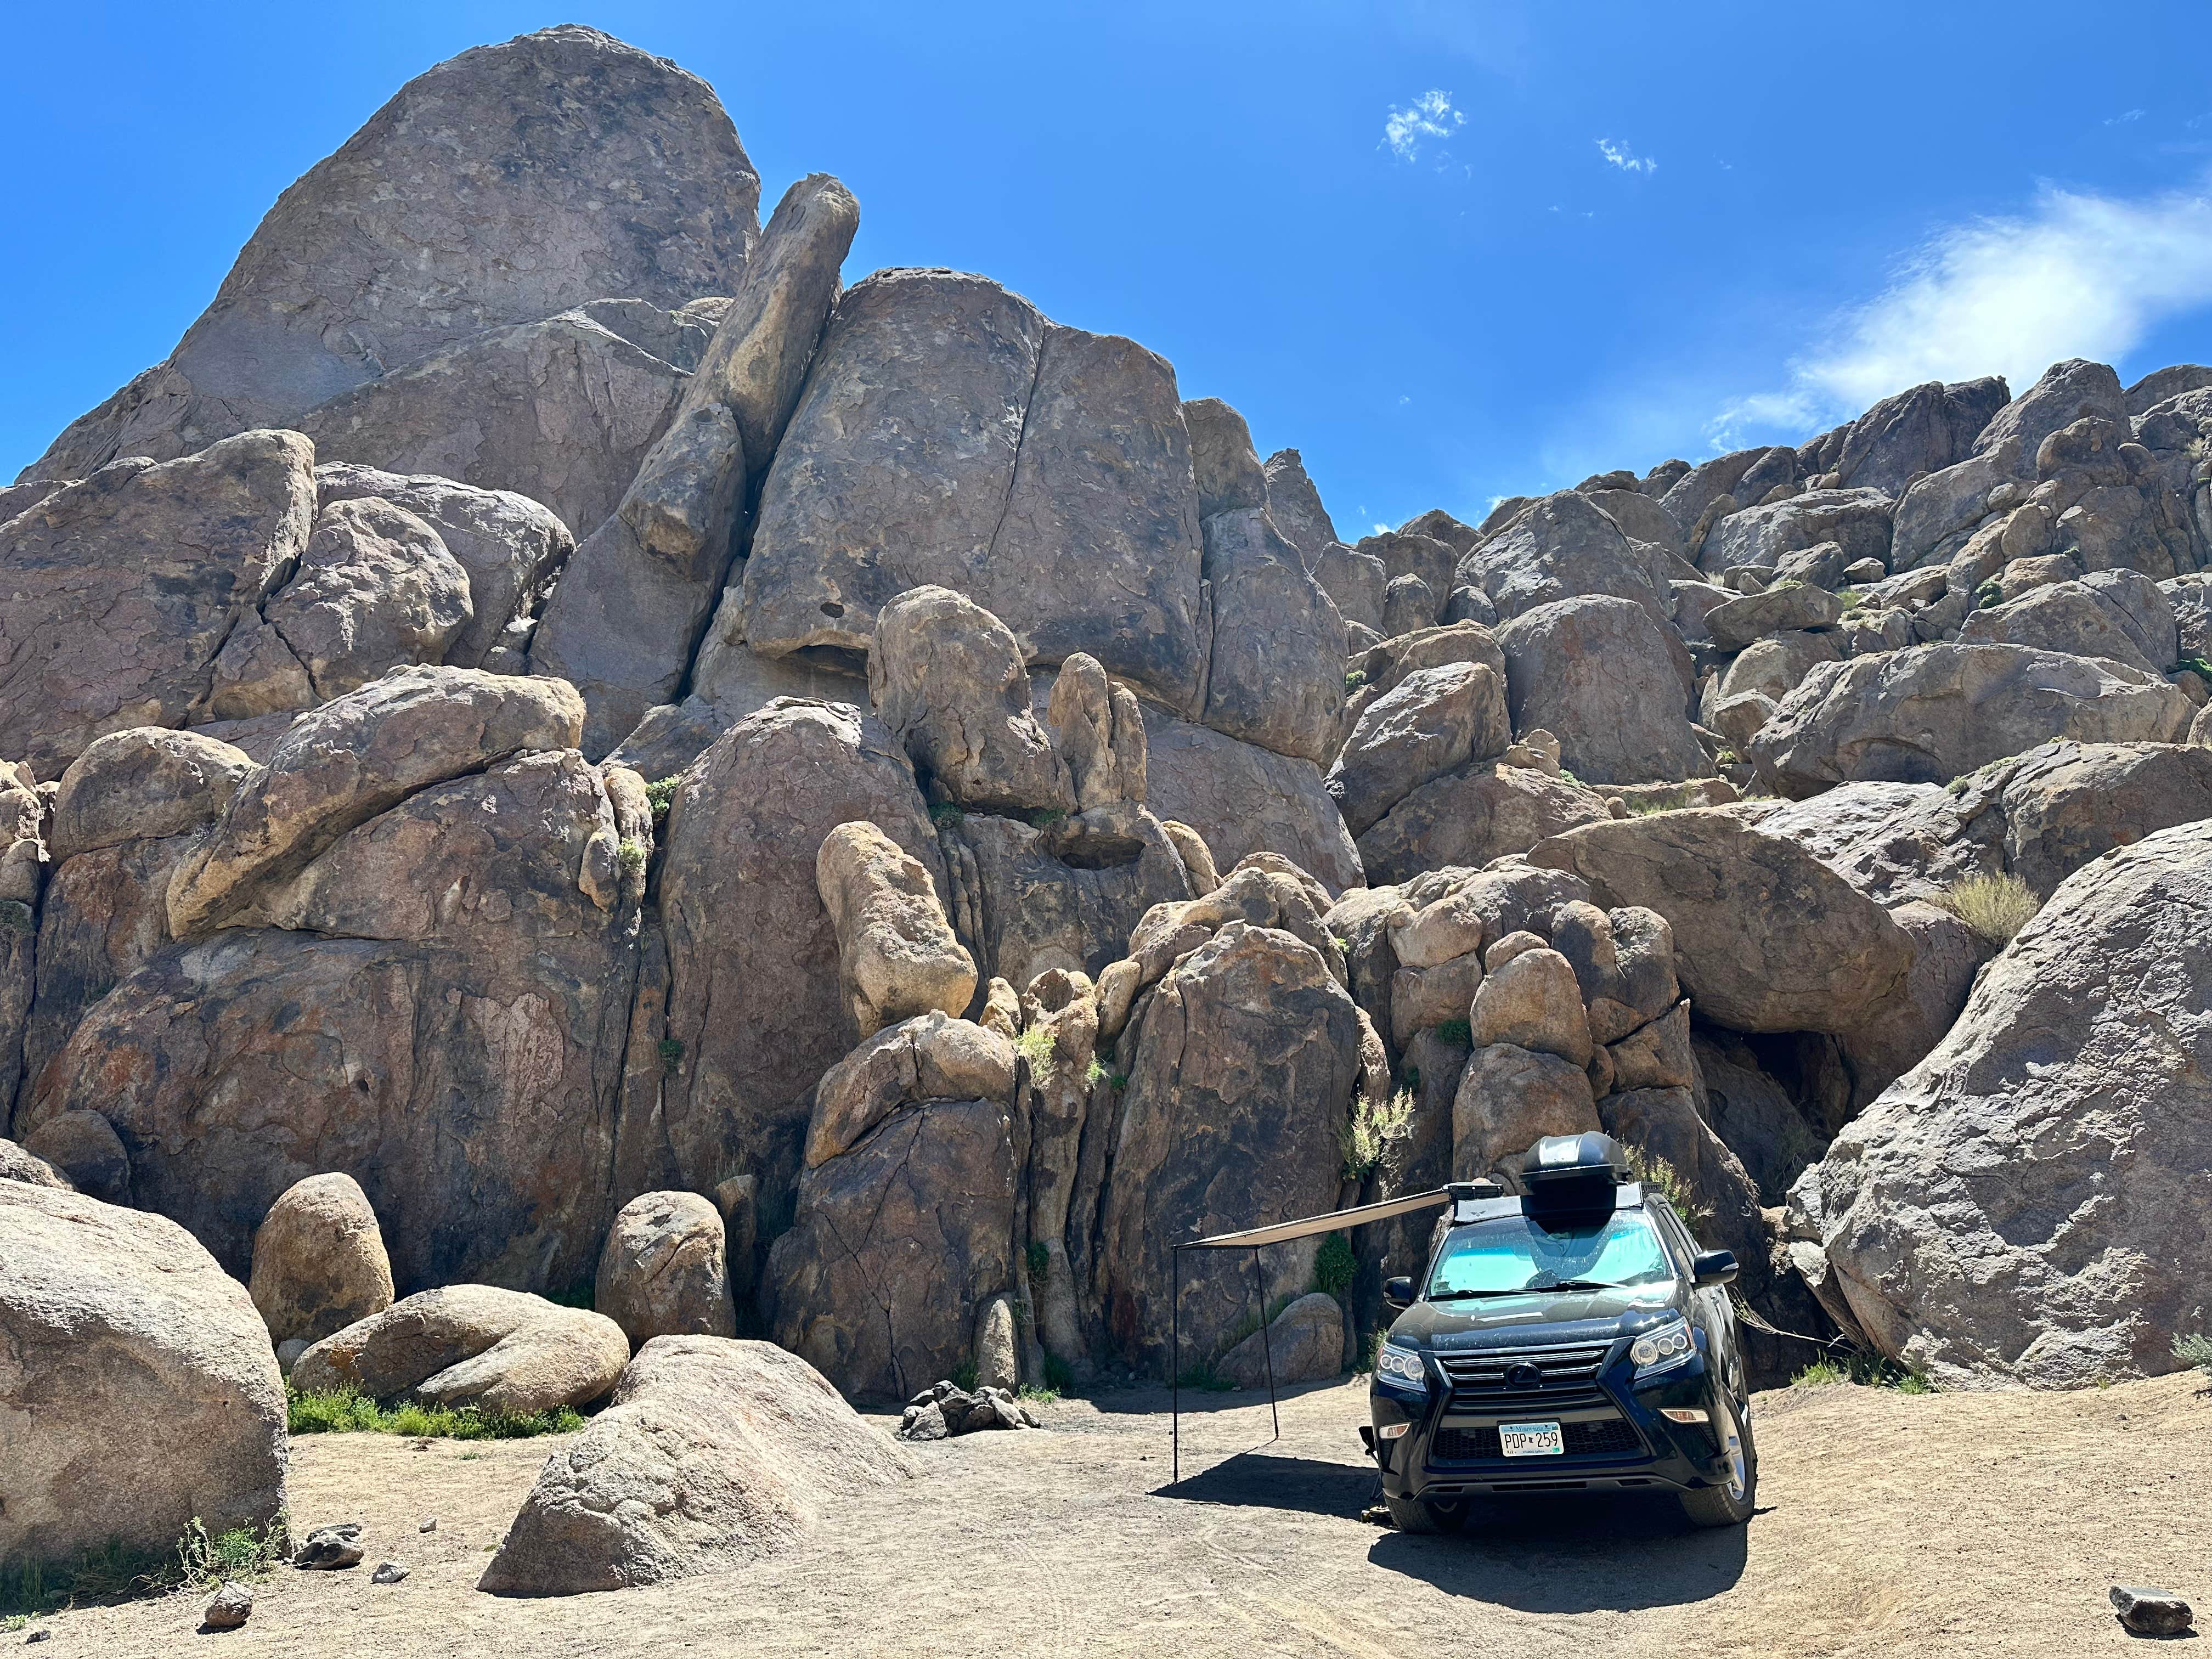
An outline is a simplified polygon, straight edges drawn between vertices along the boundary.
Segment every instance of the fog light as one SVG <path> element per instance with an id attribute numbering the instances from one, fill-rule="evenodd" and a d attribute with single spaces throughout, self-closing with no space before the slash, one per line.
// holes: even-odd
<path id="1" fill-rule="evenodd" d="M 1707 1411 L 1702 1408 L 1661 1408 L 1661 1414 L 1672 1422 L 1681 1424 L 1706 1424 L 1710 1421 Z"/>
<path id="2" fill-rule="evenodd" d="M 1411 1423 L 1401 1423 L 1382 1425 L 1376 1432 L 1379 1439 L 1387 1441 L 1402 1437 L 1411 1430 Z M 1704 1413 L 1698 1413 L 1701 1419 Z"/>

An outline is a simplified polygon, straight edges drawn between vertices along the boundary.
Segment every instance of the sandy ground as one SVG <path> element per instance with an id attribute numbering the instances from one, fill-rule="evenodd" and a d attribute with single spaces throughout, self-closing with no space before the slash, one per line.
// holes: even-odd
<path id="1" fill-rule="evenodd" d="M 2105 1600 L 2112 1581 L 2166 1584 L 2212 1614 L 2212 1400 L 2191 1375 L 2074 1395 L 1900 1395 L 1843 1386 L 1757 1396 L 1762 1509 L 1746 1529 L 1692 1533 L 1666 1499 L 1563 1500 L 1483 1518 L 1458 1537 L 1405 1536 L 1358 1519 L 1376 1487 L 1357 1446 L 1363 1384 L 1317 1385 L 1284 1402 L 1281 1440 L 1269 1443 L 1265 1400 L 1212 1395 L 1186 1426 L 1183 1483 L 1170 1485 L 1164 1393 L 1109 1394 L 1045 1408 L 1049 1432 L 981 1434 L 917 1449 L 927 1473 L 909 1487 L 837 1511 L 805 1549 L 744 1572 L 616 1594 L 521 1601 L 477 1594 L 472 1584 L 545 1453 L 542 1441 L 474 1446 L 352 1435 L 296 1441 L 291 1492 L 298 1524 L 362 1518 L 371 1551 L 362 1569 L 331 1574 L 281 1570 L 257 1584 L 257 1611 L 241 1632 L 196 1634 L 199 1596 L 75 1610 L 49 1620 L 42 1656 L 176 1654 L 330 1656 L 661 1654 L 981 1656 L 2081 1656 L 2129 1647 Z M 414 1569 L 398 1586 L 371 1585 L 368 1570 L 389 1557 Z"/>

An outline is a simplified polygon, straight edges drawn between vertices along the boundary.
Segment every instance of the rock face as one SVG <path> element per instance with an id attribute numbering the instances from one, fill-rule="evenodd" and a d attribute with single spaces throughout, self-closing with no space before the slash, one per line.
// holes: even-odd
<path id="1" fill-rule="evenodd" d="M 635 726 L 647 708 L 669 701 L 684 678 L 700 635 L 720 597 L 742 526 L 749 475 L 763 472 L 786 428 L 817 340 L 839 291 L 839 270 L 858 226 L 858 204 L 836 179 L 816 173 L 794 184 L 780 204 L 665 431 L 629 482 L 617 511 L 592 531 L 553 599 L 531 649 L 537 668 L 576 683 L 588 706 L 587 748 L 596 756 Z"/>
<path id="2" fill-rule="evenodd" d="M 769 1344 L 708 1336 L 664 1335 L 647 1344 L 625 1370 L 613 1399 L 584 1433 L 550 1455 L 477 1587 L 498 1595 L 552 1595 L 620 1589 L 736 1568 L 799 1547 L 818 1522 L 826 1504 L 895 1485 L 916 1473 L 911 1459 L 879 1430 L 863 1421 L 812 1366 Z"/>
<path id="3" fill-rule="evenodd" d="M 112 1207 L 86 1196 L 14 1180 L 0 1180 L 0 1340 L 11 1360 L 0 1375 L 0 1418 L 7 1449 L 6 1506 L 0 1512 L 0 1555 L 11 1564 L 68 1564 L 112 1539 L 149 1555 L 169 1553 L 196 1516 L 215 1534 L 240 1525 L 259 1529 L 278 1520 L 285 1506 L 286 1408 L 281 1376 L 264 1326 L 247 1293 L 181 1228 L 163 1218 Z"/>
<path id="4" fill-rule="evenodd" d="M 1455 866 L 1478 868 L 1503 855 L 1526 854 L 1540 842 L 1584 823 L 1601 822 L 1608 816 L 1601 793 L 1534 769 L 1481 762 L 1440 777 L 1412 791 L 1359 838 L 1359 854 L 1371 883 L 1406 882 L 1423 872 Z"/>
<path id="5" fill-rule="evenodd" d="M 405 1397 L 449 1407 L 475 1406 L 487 1412 L 527 1413 L 589 1403 L 608 1393 L 629 1358 L 629 1344 L 618 1324 L 598 1313 L 559 1306 L 534 1295 L 465 1283 L 417 1293 L 310 1346 L 295 1363 L 290 1381 L 301 1392 L 350 1389 L 379 1401 Z"/>
<path id="6" fill-rule="evenodd" d="M 593 1300 L 595 1310 L 614 1320 L 635 1346 L 661 1336 L 734 1336 L 734 1314 L 728 1279 L 725 1225 L 714 1203 L 693 1193 L 662 1192 L 642 1194 L 625 1204 L 615 1218 L 599 1259 Z"/>
<path id="7" fill-rule="evenodd" d="M 391 1307 L 394 1297 L 391 1267 L 374 1211 L 357 1182 L 344 1174 L 331 1173 L 301 1180 L 279 1196 L 254 1236 L 250 1291 L 274 1344 L 299 1339 L 311 1344 Z"/>
<path id="8" fill-rule="evenodd" d="M 1502 753 L 1512 740 L 1503 678 L 1487 665 L 1460 663 L 1414 672 L 1364 708 L 1324 784 L 1344 807 L 1346 829 L 1362 835 L 1414 790 L 1445 772 Z"/>
<path id="9" fill-rule="evenodd" d="M 1728 809 L 1713 807 L 1583 826 L 1539 846 L 1530 856 L 1534 863 L 1577 873 L 1611 904 L 1644 906 L 1670 925 L 1683 986 L 1699 1013 L 1737 1030 L 1850 1032 L 1899 988 L 1913 958 L 1911 943 L 1882 909 L 1794 842 L 1748 828 Z"/>
<path id="10" fill-rule="evenodd" d="M 1118 1346 L 1154 1364 L 1166 1360 L 1170 1241 L 1319 1212 L 1335 1204 L 1341 1158 L 1337 1139 L 1360 1075 L 1361 1021 L 1357 1008 L 1321 952 L 1287 932 L 1233 921 L 1169 970 L 1121 1051 L 1133 1056 L 1099 1220 L 1107 1325 Z M 1195 1352 L 1212 1346 L 1243 1311 L 1244 1293 L 1215 1275 L 1184 1276 L 1181 1322 L 1184 1342 Z"/>
<path id="11" fill-rule="evenodd" d="M 262 605 L 258 625 L 240 623 L 217 656 L 208 713 L 225 720 L 305 708 L 357 690 L 395 665 L 442 663 L 448 647 L 474 618 L 469 576 L 430 526 L 402 507 L 374 496 L 334 502 L 319 516 L 296 574 Z"/>
<path id="12" fill-rule="evenodd" d="M 1276 850 L 1337 891 L 1364 884 L 1359 854 L 1314 761 L 1283 755 L 1175 717 L 1148 703 L 1141 710 L 1147 734 L 1147 802 L 1162 818 L 1185 823 L 1200 831 L 1220 867 L 1227 868 L 1254 851 Z"/>
<path id="13" fill-rule="evenodd" d="M 837 929 L 818 896 L 817 856 L 824 837 L 841 823 L 869 822 L 926 867 L 933 886 L 943 891 L 943 860 L 905 755 L 881 723 L 850 707 L 779 698 L 723 735 L 685 777 L 670 811 L 659 874 L 660 919 L 670 970 L 665 1018 L 653 1042 L 679 1044 L 680 1066 L 660 1080 L 659 1139 L 668 1172 L 651 1183 L 710 1191 L 733 1175 L 757 1174 L 763 1231 L 772 1237 L 787 1222 L 815 1083 L 849 1046 Z"/>
<path id="14" fill-rule="evenodd" d="M 2212 1246 L 2212 1222 L 2203 1201 L 2211 1061 L 2206 957 L 2197 944 L 2212 916 L 2212 823 L 2164 830 L 2079 870 L 1980 977 L 1961 1017 L 1936 1049 L 1850 1125 L 1792 1191 L 1792 1203 L 1821 1245 L 1856 1323 L 1881 1348 L 1957 1386 L 2069 1386 L 2176 1369 L 2170 1335 L 2201 1317 L 2201 1263 Z"/>
<path id="15" fill-rule="evenodd" d="M 98 736 L 129 726 L 182 725 L 204 709 L 222 643 L 303 554 L 315 510 L 313 447 L 295 433 L 253 432 L 234 437 L 185 459 L 152 466 L 136 458 L 111 464 L 0 525 L 0 566 L 10 573 L 0 601 L 0 728 L 8 732 L 9 758 L 28 760 L 41 775 L 55 776 Z"/>
<path id="16" fill-rule="evenodd" d="M 1013 1285 L 1015 1157 L 1006 1107 L 994 1100 L 921 1103 L 896 1112 L 851 1149 L 805 1172 L 799 1185 L 795 1218 L 769 1254 L 764 1284 L 775 1338 L 857 1398 L 908 1399 L 924 1382 L 957 1369 L 972 1353 L 974 1313 Z"/>
<path id="17" fill-rule="evenodd" d="M 435 670 L 468 683 L 437 708 L 427 684 L 404 689 L 381 726 L 343 699 L 299 721 L 273 769 L 255 773 L 252 802 L 208 832 L 222 863 L 198 866 L 204 894 L 214 867 L 237 876 L 219 895 L 242 925 L 153 947 L 142 960 L 131 943 L 112 988 L 74 1026 L 18 1109 L 26 1127 L 71 1110 L 99 1110 L 131 1146 L 137 1201 L 181 1220 L 237 1273 L 246 1270 L 248 1238 L 277 1195 L 297 1179 L 339 1170 L 358 1180 L 388 1225 L 396 1282 L 404 1288 L 472 1275 L 564 1286 L 589 1270 L 611 1207 L 612 1122 L 596 1107 L 618 1071 L 628 1022 L 642 868 L 623 868 L 617 848 L 650 835 L 647 806 L 566 751 L 525 756 L 456 777 L 439 777 L 533 735 L 527 720 L 503 726 L 516 704 L 556 710 L 574 732 L 574 696 L 550 683 Z M 94 882 L 85 891 L 95 905 L 132 890 Z M 389 679 L 357 697 L 395 690 Z"/>
<path id="18" fill-rule="evenodd" d="M 1516 735 L 1540 728 L 1559 737 L 1562 766 L 1593 783 L 1678 781 L 1711 775 L 1712 767 L 1692 732 L 1685 711 L 1686 690 L 1661 626 L 1643 606 L 1630 600 L 1599 595 L 1564 599 L 1528 609 L 1500 629 L 1498 640 L 1506 653 L 1508 689 Z"/>
<path id="19" fill-rule="evenodd" d="M 27 476 L 81 477 L 124 454 L 172 458 L 249 428 L 291 424 L 303 411 L 486 329 L 544 318 L 602 295 L 632 295 L 672 308 L 703 294 L 731 293 L 756 236 L 759 181 L 728 119 L 703 81 L 592 29 L 564 26 L 465 52 L 409 82 L 351 139 L 288 190 L 257 229 L 210 306 L 164 363 L 145 372 L 67 430 Z"/>
<path id="20" fill-rule="evenodd" d="M 1850 780 L 1939 783 L 2056 738 L 2095 742 L 2179 742 L 2186 732 L 2194 706 L 2161 678 L 2120 665 L 2011 645 L 1928 645 L 1816 668 L 1753 739 L 1751 759 L 1778 793 L 1797 799 Z"/>
<path id="21" fill-rule="evenodd" d="M 1306 473 L 1299 450 L 1287 447 L 1268 457 L 1262 468 L 1266 482 L 1266 502 L 1269 515 L 1282 535 L 1296 547 L 1310 569 L 1317 562 L 1324 548 L 1339 540 L 1335 527 L 1315 485 Z"/>
<path id="22" fill-rule="evenodd" d="M 775 656 L 809 648 L 865 653 L 880 607 L 905 589 L 933 583 L 955 588 L 1007 623 L 1031 660 L 1054 664 L 1079 649 L 1188 714 L 1201 683 L 1198 518 L 1188 440 L 1169 366 L 1132 342 L 1050 325 L 1024 301 L 985 279 L 944 270 L 890 270 L 857 283 L 840 301 L 763 490 L 737 618 L 726 598 L 714 634 Z"/>
<path id="23" fill-rule="evenodd" d="M 839 939 L 840 979 L 850 1018 L 861 1038 L 909 1016 L 937 1009 L 955 1017 L 966 1009 L 975 988 L 976 968 L 947 921 L 927 867 L 870 823 L 842 823 L 823 839 L 817 863 L 817 883 Z"/>
<path id="24" fill-rule="evenodd" d="M 1216 514 L 1204 520 L 1206 580 L 1211 584 L 1215 629 L 1203 722 L 1217 730 L 1284 755 L 1324 762 L 1334 752 L 1344 697 L 1342 664 L 1348 652 L 1343 621 L 1329 596 L 1304 569 L 1296 550 L 1279 534 L 1261 508 Z"/>
<path id="25" fill-rule="evenodd" d="M 1611 596 L 1646 607 L 1656 622 L 1664 619 L 1665 610 L 1650 557 L 1632 545 L 1615 524 L 1587 495 L 1570 491 L 1550 496 L 1534 507 L 1508 530 L 1461 558 L 1455 581 L 1477 586 L 1492 600 L 1501 620 L 1510 620 L 1539 607 L 1588 597 Z"/>

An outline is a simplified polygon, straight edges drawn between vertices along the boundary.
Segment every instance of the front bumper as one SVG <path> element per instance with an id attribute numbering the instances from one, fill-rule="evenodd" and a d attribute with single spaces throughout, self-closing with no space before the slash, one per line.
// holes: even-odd
<path id="1" fill-rule="evenodd" d="M 1702 1349 L 1697 1358 L 1638 1387 L 1624 1353 L 1597 1377 L 1598 1395 L 1547 1409 L 1540 1396 L 1520 1395 L 1504 1402 L 1454 1395 L 1431 1361 L 1428 1391 L 1421 1395 L 1379 1379 L 1370 1384 L 1370 1429 L 1365 1437 L 1390 1497 L 1439 1498 L 1577 1491 L 1689 1490 L 1727 1483 L 1730 1468 L 1715 1427 L 1719 1421 L 1718 1379 L 1707 1369 Z M 1563 1455 L 1506 1458 L 1496 1448 L 1499 1422 L 1560 1420 L 1568 1449 Z M 1678 1424 L 1661 1415 L 1662 1407 L 1703 1409 L 1708 1422 Z M 1386 1439 L 1382 1431 L 1402 1424 L 1403 1432 Z"/>

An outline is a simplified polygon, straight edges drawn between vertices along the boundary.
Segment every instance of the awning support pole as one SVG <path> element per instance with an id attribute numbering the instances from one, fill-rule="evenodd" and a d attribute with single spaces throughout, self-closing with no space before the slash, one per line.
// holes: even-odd
<path id="1" fill-rule="evenodd" d="M 1272 1356 L 1266 1304 L 1265 1287 L 1259 1249 L 1255 1245 L 1252 1252 L 1256 1288 L 1259 1298 L 1258 1310 L 1264 1358 L 1266 1361 L 1273 1438 L 1279 1439 L 1279 1420 L 1277 1407 L 1276 1389 L 1272 1367 Z"/>
<path id="2" fill-rule="evenodd" d="M 1179 1299 L 1181 1249 L 1171 1247 L 1171 1484 L 1179 1484 Z"/>

